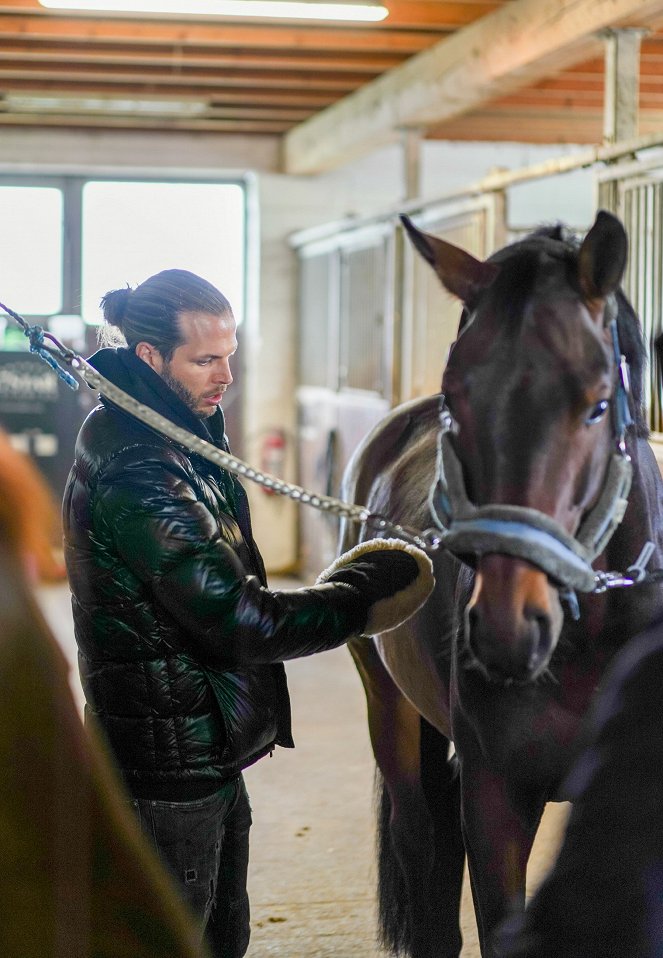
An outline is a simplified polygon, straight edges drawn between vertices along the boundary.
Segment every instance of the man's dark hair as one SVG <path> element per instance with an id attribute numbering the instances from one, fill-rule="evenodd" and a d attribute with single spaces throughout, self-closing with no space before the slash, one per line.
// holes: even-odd
<path id="1" fill-rule="evenodd" d="M 231 312 L 230 304 L 224 295 L 209 282 L 189 271 L 178 269 L 169 269 L 150 277 L 134 289 L 128 287 L 110 291 L 103 296 L 100 303 L 106 323 L 120 330 L 130 348 L 134 349 L 139 342 L 148 342 L 157 349 L 167 363 L 174 351 L 182 342 L 178 319 L 180 312 L 199 311 L 217 315 Z"/>

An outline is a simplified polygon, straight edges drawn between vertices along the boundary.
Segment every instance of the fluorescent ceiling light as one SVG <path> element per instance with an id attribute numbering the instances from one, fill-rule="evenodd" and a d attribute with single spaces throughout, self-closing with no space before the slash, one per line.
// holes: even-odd
<path id="1" fill-rule="evenodd" d="M 89 11 L 111 13 L 144 13 L 156 15 L 193 15 L 274 18 L 360 21 L 382 21 L 388 14 L 388 10 L 376 0 L 359 0 L 355 3 L 341 0 L 255 0 L 39 0 L 42 6 L 53 9 Z"/>
<path id="2" fill-rule="evenodd" d="M 87 114 L 129 115 L 136 114 L 150 116 L 168 115 L 193 117 L 204 115 L 208 109 L 208 103 L 193 101 L 152 100 L 145 99 L 129 100 L 114 98 L 101 98 L 39 95 L 14 95 L 8 94 L 0 99 L 0 112 L 33 113 L 37 112 L 43 114 L 72 112 Z"/>

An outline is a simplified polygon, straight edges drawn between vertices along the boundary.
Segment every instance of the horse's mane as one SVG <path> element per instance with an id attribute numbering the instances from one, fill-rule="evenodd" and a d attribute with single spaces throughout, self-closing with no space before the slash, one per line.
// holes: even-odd
<path id="1" fill-rule="evenodd" d="M 504 248 L 491 256 L 489 261 L 504 264 L 515 255 L 517 260 L 516 278 L 516 294 L 525 296 L 534 280 L 542 250 L 555 258 L 575 263 L 581 240 L 577 235 L 563 224 L 557 223 L 550 225 L 542 225 L 518 241 Z M 617 322 L 621 350 L 629 365 L 631 385 L 630 405 L 637 436 L 646 437 L 649 431 L 643 406 L 643 382 L 647 359 L 647 355 L 640 320 L 621 287 L 616 294 L 618 311 Z M 513 284 L 514 276 L 510 274 L 508 281 L 510 288 L 509 296 L 513 303 L 514 291 Z"/>

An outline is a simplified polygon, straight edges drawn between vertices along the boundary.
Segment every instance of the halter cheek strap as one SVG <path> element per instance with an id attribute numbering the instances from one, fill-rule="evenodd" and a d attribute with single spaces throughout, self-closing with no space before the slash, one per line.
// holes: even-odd
<path id="1" fill-rule="evenodd" d="M 625 448 L 625 431 L 632 422 L 628 401 L 628 368 L 619 348 L 616 317 L 610 323 L 618 380 L 612 403 L 613 436 L 616 447 L 609 462 L 602 490 L 595 505 L 584 519 L 575 538 L 551 517 L 533 508 L 497 504 L 476 507 L 467 494 L 461 464 L 450 441 L 450 435 L 458 428 L 448 409 L 443 404 L 441 414 L 441 427 L 438 439 L 436 476 L 429 493 L 429 505 L 433 520 L 441 533 L 440 544 L 460 559 L 471 564 L 476 557 L 489 553 L 500 553 L 527 560 L 542 570 L 564 590 L 595 592 L 596 576 L 591 564 L 601 553 L 625 514 L 632 477 L 632 464 Z"/>

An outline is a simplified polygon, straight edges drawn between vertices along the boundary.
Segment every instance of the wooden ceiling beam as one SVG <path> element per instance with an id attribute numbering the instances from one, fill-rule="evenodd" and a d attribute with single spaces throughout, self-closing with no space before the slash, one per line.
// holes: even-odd
<path id="1" fill-rule="evenodd" d="M 663 0 L 521 0 L 515 0 L 369 83 L 285 135 L 282 164 L 286 173 L 303 174 L 318 172 L 345 163 L 360 154 L 395 140 L 404 127 L 430 128 L 473 111 L 499 94 L 505 95 L 533 83 L 572 64 L 600 55 L 602 43 L 597 34 L 603 29 L 636 19 L 643 26 L 649 17 L 663 16 Z"/>

